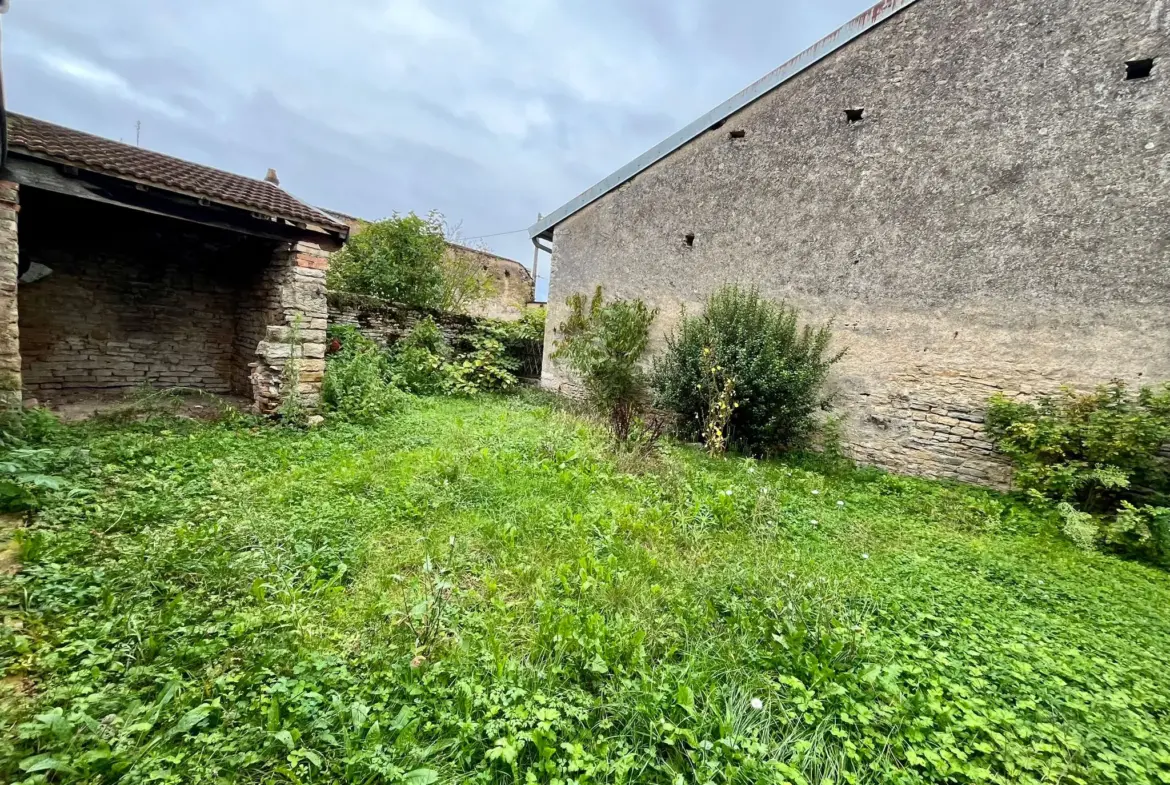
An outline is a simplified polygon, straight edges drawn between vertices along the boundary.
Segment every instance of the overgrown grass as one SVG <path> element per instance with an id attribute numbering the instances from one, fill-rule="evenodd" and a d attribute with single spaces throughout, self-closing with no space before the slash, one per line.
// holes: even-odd
<path id="1" fill-rule="evenodd" d="M 38 782 L 689 783 L 1170 782 L 1170 576 L 1146 567 L 1076 550 L 1033 514 L 992 493 L 811 464 L 709 459 L 689 448 L 667 447 L 656 464 L 631 475 L 614 462 L 599 432 L 535 398 L 420 401 L 376 427 L 334 425 L 318 431 L 169 422 L 70 429 L 63 439 L 90 449 L 88 468 L 73 469 L 75 481 L 93 492 L 56 497 L 22 541 L 24 571 L 2 582 L 6 614 L 24 625 L 1 633 L 8 675 L 25 678 L 26 695 L 10 695 L 0 711 L 0 780 Z"/>

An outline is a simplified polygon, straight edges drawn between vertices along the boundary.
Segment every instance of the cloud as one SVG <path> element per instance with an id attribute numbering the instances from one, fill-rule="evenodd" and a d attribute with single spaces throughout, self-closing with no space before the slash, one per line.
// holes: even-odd
<path id="1" fill-rule="evenodd" d="M 303 200 L 373 218 L 396 211 L 440 209 L 471 237 L 525 228 L 541 213 L 547 213 L 750 83 L 869 5 L 868 0 L 749 0 L 733 5 L 711 0 L 352 0 L 206 0 L 200 3 L 144 3 L 139 0 L 17 0 L 4 20 L 6 86 L 11 109 L 114 138 L 133 139 L 136 121 L 142 121 L 144 146 L 256 177 L 275 166 L 285 186 Z M 493 249 L 528 263 L 532 251 L 525 234 L 488 239 Z"/>

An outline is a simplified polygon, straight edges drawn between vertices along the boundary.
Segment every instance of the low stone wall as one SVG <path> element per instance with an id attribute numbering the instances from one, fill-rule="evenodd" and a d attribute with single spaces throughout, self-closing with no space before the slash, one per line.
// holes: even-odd
<path id="1" fill-rule="evenodd" d="M 327 292 L 329 326 L 349 325 L 356 328 L 367 338 L 387 350 L 408 334 L 422 321 L 429 317 L 434 321 L 448 343 L 457 348 L 466 344 L 467 338 L 483 320 L 475 317 L 407 306 L 371 297 L 340 292 Z M 535 344 L 529 352 L 520 346 L 510 346 L 509 351 L 522 363 L 519 375 L 525 378 L 539 378 L 541 347 Z"/>

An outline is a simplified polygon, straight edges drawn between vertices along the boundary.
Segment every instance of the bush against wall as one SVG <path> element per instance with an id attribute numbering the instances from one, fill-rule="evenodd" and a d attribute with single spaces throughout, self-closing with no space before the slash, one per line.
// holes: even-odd
<path id="1" fill-rule="evenodd" d="M 832 335 L 829 325 L 800 325 L 795 309 L 763 299 L 756 290 L 727 286 L 711 295 L 701 316 L 684 316 L 676 333 L 667 339 L 667 349 L 655 365 L 654 380 L 658 405 L 677 414 L 682 437 L 706 441 L 715 436 L 729 446 L 754 454 L 769 454 L 805 445 L 817 426 L 816 414 L 830 403 L 825 384 L 831 367 L 842 358 L 844 351 L 831 351 Z"/>
<path id="2" fill-rule="evenodd" d="M 569 316 L 557 329 L 561 337 L 552 356 L 564 362 L 580 376 L 589 402 L 596 412 L 607 419 L 614 434 L 621 441 L 628 439 L 634 424 L 649 402 L 648 378 L 642 365 L 649 343 L 649 329 L 659 311 L 650 309 L 640 300 L 616 300 L 608 304 L 603 303 L 602 288 L 598 287 L 591 301 L 581 293 L 568 298 Z"/>
<path id="3" fill-rule="evenodd" d="M 436 395 L 444 393 L 447 388 L 447 377 L 446 366 L 452 350 L 434 320 L 428 317 L 419 322 L 406 336 L 392 347 L 389 354 L 390 372 L 393 383 L 404 391 L 420 395 Z"/>
<path id="4" fill-rule="evenodd" d="M 998 394 L 990 402 L 986 427 L 998 450 L 1013 460 L 1015 483 L 1034 499 L 1055 502 L 1063 519 L 1065 533 L 1083 548 L 1102 546 L 1170 567 L 1170 463 L 1164 451 L 1170 440 L 1170 385 L 1131 392 L 1123 382 L 1115 382 L 1084 395 L 1068 388 L 1033 402 L 1016 402 Z"/>
<path id="5" fill-rule="evenodd" d="M 376 344 L 363 336 L 354 327 L 343 326 L 330 328 L 329 337 L 340 348 L 328 357 L 322 391 L 322 399 L 327 409 L 347 421 L 367 423 L 397 411 L 403 404 L 405 396 L 393 383 L 391 369 L 387 356 Z"/>

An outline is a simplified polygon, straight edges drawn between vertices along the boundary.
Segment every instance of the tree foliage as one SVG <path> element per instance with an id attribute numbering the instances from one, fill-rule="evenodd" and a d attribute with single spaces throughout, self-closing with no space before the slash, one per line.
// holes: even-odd
<path id="1" fill-rule="evenodd" d="M 442 215 L 432 212 L 426 218 L 410 213 L 366 225 L 331 259 L 327 285 L 334 290 L 368 295 L 416 307 L 439 308 L 444 304 L 445 288 L 442 264 L 447 251 Z"/>

